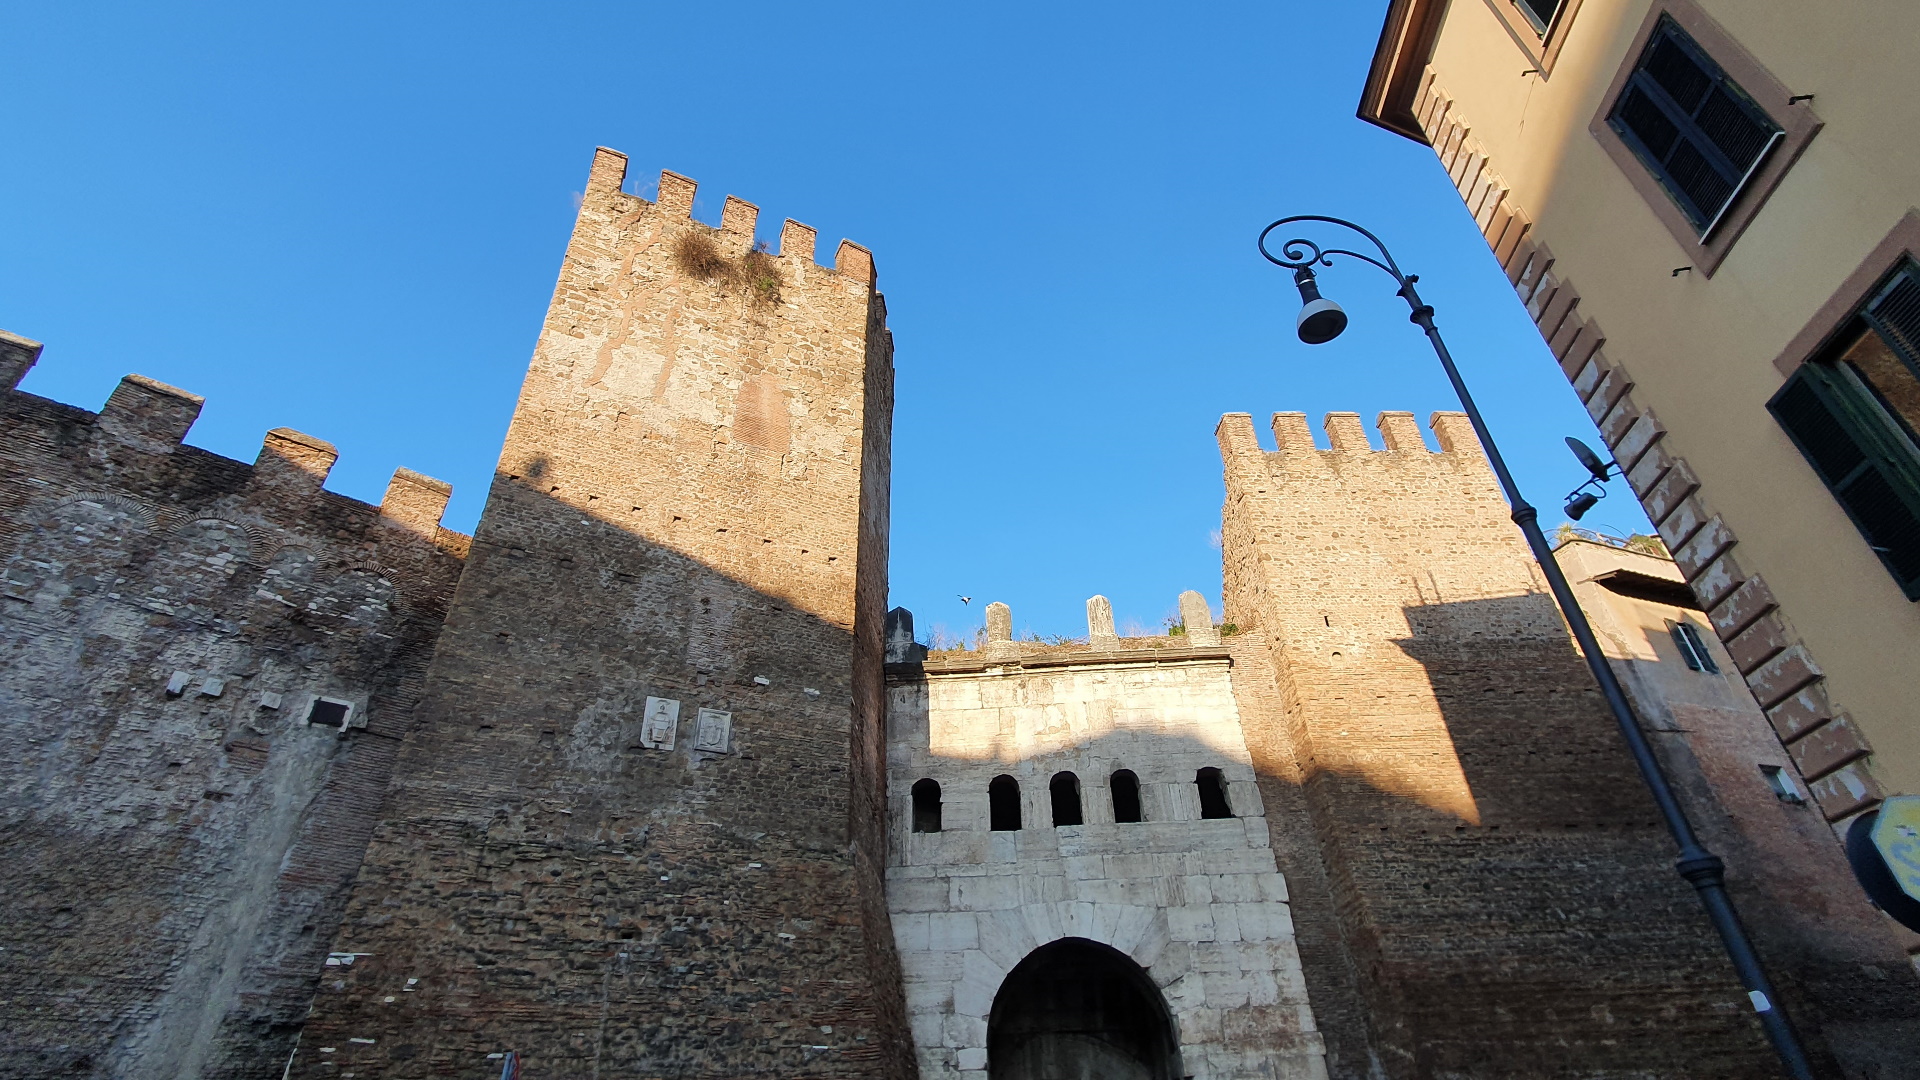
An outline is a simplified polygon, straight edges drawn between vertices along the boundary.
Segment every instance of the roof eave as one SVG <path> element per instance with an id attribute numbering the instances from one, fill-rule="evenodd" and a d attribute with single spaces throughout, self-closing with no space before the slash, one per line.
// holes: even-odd
<path id="1" fill-rule="evenodd" d="M 1413 111 L 1414 99 L 1445 13 L 1446 0 L 1390 0 L 1380 37 L 1370 65 L 1357 114 L 1359 118 L 1425 145 L 1430 144 Z"/>

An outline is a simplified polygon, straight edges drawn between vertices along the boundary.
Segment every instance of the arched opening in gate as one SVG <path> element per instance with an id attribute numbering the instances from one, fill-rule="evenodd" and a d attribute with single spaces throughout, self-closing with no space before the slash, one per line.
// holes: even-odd
<path id="1" fill-rule="evenodd" d="M 1182 1075 L 1172 1021 L 1162 996 L 1145 971 L 1128 956 L 1106 945 L 1079 938 L 1066 938 L 1035 949 L 1007 975 L 993 1002 L 988 1031 L 989 1080 L 1176 1080 Z"/>

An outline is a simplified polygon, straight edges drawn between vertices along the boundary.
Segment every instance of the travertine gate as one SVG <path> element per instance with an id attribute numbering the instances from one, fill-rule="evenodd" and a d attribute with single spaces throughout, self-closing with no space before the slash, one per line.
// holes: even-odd
<path id="1" fill-rule="evenodd" d="M 1172 1013 L 1184 1074 L 1205 1080 L 1325 1077 L 1321 1046 L 1307 998 L 1283 881 L 1268 847 L 1269 826 L 1241 732 L 1226 650 L 1198 593 L 1182 596 L 1185 635 L 1173 639 L 1117 640 L 1105 598 L 1089 600 L 1091 646 L 1051 647 L 1012 642 L 1004 604 L 988 608 L 989 641 L 979 652 L 943 653 L 918 663 L 910 645 L 890 644 L 889 769 L 891 854 L 887 886 L 922 1076 L 981 1079 L 988 1066 L 988 1018 L 1009 972 L 1037 948 L 1070 937 L 1112 946 L 1146 969 Z M 990 830 L 989 786 L 1004 775 L 1018 784 L 1019 829 Z M 1208 818 L 1198 782 L 1202 770 L 1220 770 L 1231 816 Z M 939 784 L 938 832 L 914 820 L 913 787 L 929 780 Z M 1054 786 L 1078 789 L 1073 824 L 1059 824 Z M 1112 793 L 1117 781 L 1138 793 L 1137 803 Z"/>

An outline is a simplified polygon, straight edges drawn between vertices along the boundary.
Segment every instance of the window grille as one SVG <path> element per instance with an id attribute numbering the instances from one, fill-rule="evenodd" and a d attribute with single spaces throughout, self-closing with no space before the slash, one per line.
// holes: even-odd
<path id="1" fill-rule="evenodd" d="M 1691 670 L 1718 675 L 1719 670 L 1697 629 L 1691 623 L 1680 621 L 1668 621 L 1670 633 L 1678 648 L 1683 660 Z"/>
<path id="2" fill-rule="evenodd" d="M 1680 207 L 1705 243 L 1770 153 L 1784 137 L 1784 131 L 1669 17 L 1662 18 L 1609 116 L 1609 123 Z"/>
<path id="3" fill-rule="evenodd" d="M 351 703 L 334 699 L 321 697 L 313 700 L 307 716 L 307 723 L 311 725 L 345 728 L 351 716 L 352 710 Z"/>
<path id="4" fill-rule="evenodd" d="M 1920 420 L 1920 269 L 1907 261 L 1888 277 L 1837 337 L 1840 344 L 1799 367 L 1770 402 L 1768 407 L 1910 600 L 1920 599 L 1920 440 L 1913 429 Z"/>

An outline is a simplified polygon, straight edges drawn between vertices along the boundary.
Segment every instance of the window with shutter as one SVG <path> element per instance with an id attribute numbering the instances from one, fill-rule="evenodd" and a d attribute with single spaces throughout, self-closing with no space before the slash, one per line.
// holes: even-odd
<path id="1" fill-rule="evenodd" d="M 1910 599 L 1920 599 L 1920 436 L 1920 285 L 1920 270 L 1909 261 L 1888 277 L 1822 355 L 1799 367 L 1769 404 L 1769 408 Z"/>
<path id="2" fill-rule="evenodd" d="M 1563 0 L 1517 0 L 1518 5 L 1536 31 L 1544 35 L 1552 24 L 1554 17 L 1562 5 Z"/>
<path id="3" fill-rule="evenodd" d="M 1710 237 L 1768 156 L 1784 137 L 1784 132 L 1671 18 L 1663 16 L 1608 117 L 1608 123 L 1659 182 L 1694 227 L 1703 243 Z"/>

